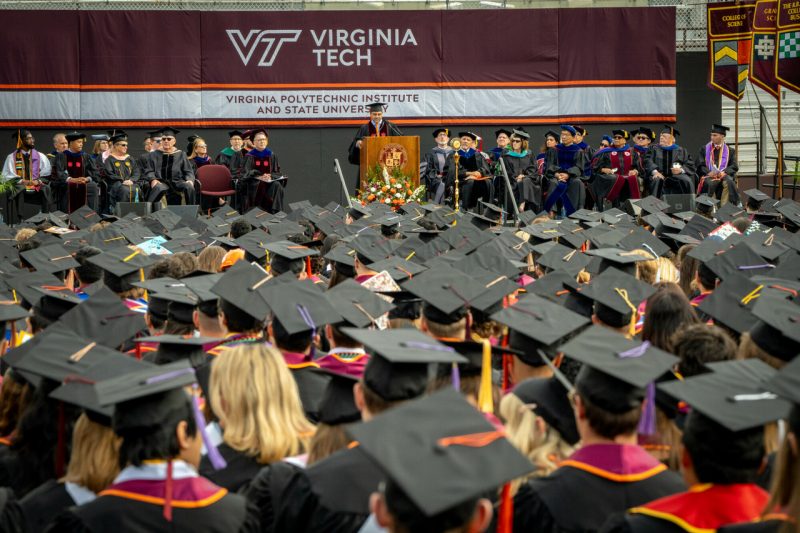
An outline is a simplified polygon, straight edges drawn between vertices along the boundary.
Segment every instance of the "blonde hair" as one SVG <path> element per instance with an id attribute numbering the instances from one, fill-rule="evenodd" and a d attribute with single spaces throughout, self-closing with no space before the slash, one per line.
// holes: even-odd
<path id="1" fill-rule="evenodd" d="M 777 455 L 776 465 L 773 472 L 770 498 L 762 514 L 762 519 L 766 520 L 777 509 L 788 515 L 791 521 L 785 523 L 776 530 L 782 533 L 800 533 L 800 489 L 800 462 L 797 455 L 794 451 L 788 434 Z"/>
<path id="2" fill-rule="evenodd" d="M 200 137 L 196 137 L 192 142 L 191 147 L 191 152 L 188 156 L 189 159 L 196 157 L 196 147 L 200 142 L 205 143 L 204 139 Z"/>
<path id="3" fill-rule="evenodd" d="M 326 458 L 336 452 L 346 447 L 352 441 L 348 437 L 344 428 L 344 424 L 331 425 L 325 424 L 319 424 L 313 438 L 311 439 L 306 466 L 309 466 Z"/>
<path id="4" fill-rule="evenodd" d="M 747 359 L 759 359 L 774 368 L 780 370 L 788 363 L 770 354 L 757 345 L 753 340 L 749 332 L 744 332 L 741 336 L 737 353 L 735 358 L 740 360 Z"/>
<path id="5" fill-rule="evenodd" d="M 19 244 L 29 239 L 37 234 L 36 230 L 32 228 L 23 228 L 18 230 L 15 236 L 15 243 Z"/>
<path id="6" fill-rule="evenodd" d="M 74 483 L 92 491 L 98 493 L 110 485 L 119 472 L 119 451 L 122 439 L 115 434 L 111 427 L 103 425 L 93 421 L 84 413 L 78 419 L 73 430 L 71 457 L 64 481 Z"/>
<path id="7" fill-rule="evenodd" d="M 655 283 L 657 274 L 659 267 L 657 259 L 657 256 L 643 249 L 635 249 L 630 252 L 631 255 L 637 255 L 646 259 L 645 260 L 636 262 L 636 278 L 646 283 L 651 284 Z"/>
<path id="8" fill-rule="evenodd" d="M 223 440 L 230 447 L 254 458 L 262 465 L 305 452 L 315 428 L 305 417 L 296 383 L 278 350 L 264 344 L 240 345 L 224 351 L 216 359 L 212 367 L 210 379 L 210 396 L 212 408 L 223 429 Z"/>
<path id="9" fill-rule="evenodd" d="M 204 248 L 197 258 L 197 268 L 206 272 L 215 273 L 221 272 L 222 268 L 222 260 L 226 253 L 225 249 L 220 246 L 213 245 Z"/>
<path id="10" fill-rule="evenodd" d="M 528 405 L 523 404 L 521 399 L 512 393 L 504 396 L 500 402 L 499 413 L 505 424 L 506 435 L 509 441 L 524 455 L 536 465 L 537 470 L 527 476 L 514 480 L 511 484 L 512 494 L 515 494 L 521 484 L 531 477 L 544 477 L 550 474 L 558 467 L 559 463 L 573 453 L 575 448 L 567 443 L 556 430 L 545 424 L 545 432 L 538 431 L 536 421 L 538 417 Z"/>

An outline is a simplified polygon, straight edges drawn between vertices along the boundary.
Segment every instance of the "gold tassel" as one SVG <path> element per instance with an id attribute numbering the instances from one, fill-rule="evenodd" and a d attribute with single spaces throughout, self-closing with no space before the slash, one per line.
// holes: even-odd
<path id="1" fill-rule="evenodd" d="M 481 412 L 488 413 L 494 413 L 492 389 L 491 345 L 489 341 L 484 339 L 482 342 L 483 346 L 481 376 L 480 386 L 478 396 L 478 407 Z"/>

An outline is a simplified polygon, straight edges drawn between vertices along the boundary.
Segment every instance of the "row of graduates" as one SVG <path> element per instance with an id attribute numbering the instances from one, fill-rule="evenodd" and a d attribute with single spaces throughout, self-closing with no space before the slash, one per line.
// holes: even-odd
<path id="1" fill-rule="evenodd" d="M 724 142 L 728 127 L 716 124 L 711 127 L 709 143 L 701 148 L 697 157 L 693 159 L 686 149 L 674 143 L 680 131 L 666 125 L 657 138 L 653 130 L 643 127 L 631 132 L 621 129 L 603 136 L 601 147 L 595 150 L 584 141 L 587 131 L 580 126 L 562 125 L 560 133 L 547 131 L 540 153 L 534 154 L 530 146 L 530 135 L 523 128 L 496 130 L 497 146 L 489 152 L 484 152 L 476 144 L 479 138 L 475 133 L 467 131 L 458 132 L 460 147 L 457 152 L 450 145 L 450 131 L 444 127 L 433 131 L 437 145 L 426 154 L 421 172 L 432 202 L 442 203 L 446 197 L 453 203 L 456 165 L 453 155 L 459 155 L 458 174 L 461 203 L 466 208 L 473 208 L 480 199 L 502 205 L 510 212 L 510 198 L 506 197 L 501 161 L 509 180 L 514 198 L 521 211 L 572 213 L 579 209 L 596 207 L 600 211 L 612 207 L 619 207 L 626 200 L 651 195 L 661 198 L 666 194 L 706 194 L 721 201 L 723 205 L 729 202 L 737 205 L 741 203 L 736 185 L 738 166 L 735 150 Z"/>
<path id="2" fill-rule="evenodd" d="M 159 202 L 164 198 L 168 204 L 197 204 L 201 197 L 201 181 L 197 179 L 200 168 L 216 163 L 230 169 L 231 175 L 225 188 L 234 188 L 234 204 L 246 209 L 257 205 L 275 213 L 283 208 L 283 194 L 286 183 L 280 180 L 280 168 L 276 156 L 267 148 L 268 138 L 265 129 L 252 130 L 244 134 L 238 131 L 230 132 L 232 148 L 224 149 L 214 161 L 208 156 L 205 140 L 196 135 L 189 136 L 188 153 L 176 148 L 178 129 L 166 127 L 149 133 L 150 149 L 137 158 L 128 155 L 129 141 L 128 134 L 121 130 L 109 130 L 107 151 L 91 155 L 82 150 L 87 136 L 76 131 L 65 135 L 67 148 L 44 155 L 37 151 L 33 134 L 27 130 L 18 130 L 13 136 L 17 143 L 15 151 L 7 156 L 3 170 L 3 180 L 18 179 L 17 195 L 24 192 L 36 195 L 42 212 L 61 211 L 71 213 L 84 205 L 104 214 L 113 214 L 118 202 Z M 224 200 L 206 202 L 205 207 L 220 207 Z M 242 149 L 243 137 L 250 139 L 250 149 Z"/>
<path id="3" fill-rule="evenodd" d="M 6 303 L 0 309 L 9 334 L 1 399 L 6 446 L 0 449 L 0 481 L 5 487 L 4 530 L 14 531 L 23 518 L 33 531 L 178 530 L 344 531 L 547 530 L 698 530 L 752 520 L 766 510 L 772 529 L 797 516 L 796 457 L 798 363 L 800 346 L 792 320 L 797 311 L 799 205 L 791 201 L 774 202 L 753 192 L 746 212 L 669 217 L 658 198 L 641 199 L 638 219 L 618 210 L 601 213 L 582 211 L 560 221 L 537 218 L 518 231 L 497 225 L 500 210 L 489 205 L 484 215 L 410 204 L 400 214 L 378 207 L 296 204 L 285 217 L 254 210 L 241 215 L 229 209 L 189 221 L 167 211 L 117 220 L 54 237 L 45 226 L 65 224 L 52 213 L 29 221 L 3 262 Z M 772 500 L 754 484 L 765 456 L 764 423 L 786 418 L 791 435 L 781 443 L 783 457 L 769 470 L 778 486 Z M 154 233 L 165 235 L 173 255 L 160 260 L 133 246 Z M 684 431 L 683 480 L 674 472 L 678 426 Z M 205 413 L 216 420 L 207 426 L 195 406 L 200 391 L 184 392 L 195 381 L 204 392 Z M 716 231 L 723 216 L 742 230 L 723 239 Z M 732 361 L 740 335 L 739 350 L 749 361 Z M 19 345 L 22 328 L 34 337 Z M 697 311 L 716 325 L 698 323 Z"/>

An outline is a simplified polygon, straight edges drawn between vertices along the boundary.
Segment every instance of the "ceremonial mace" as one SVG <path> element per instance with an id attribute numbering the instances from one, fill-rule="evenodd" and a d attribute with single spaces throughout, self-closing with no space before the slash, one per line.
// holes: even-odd
<path id="1" fill-rule="evenodd" d="M 455 189 L 454 193 L 455 203 L 455 207 L 454 209 L 457 213 L 459 210 L 459 186 L 458 167 L 460 156 L 458 152 L 460 146 L 460 142 L 457 138 L 451 142 L 451 147 L 455 150 L 454 154 L 455 172 Z"/>

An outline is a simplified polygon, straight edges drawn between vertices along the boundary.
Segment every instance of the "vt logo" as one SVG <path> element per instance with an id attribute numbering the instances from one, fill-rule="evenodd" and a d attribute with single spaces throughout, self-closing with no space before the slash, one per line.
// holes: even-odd
<path id="1" fill-rule="evenodd" d="M 302 30 L 267 30 L 251 29 L 245 36 L 240 29 L 227 29 L 227 34 L 244 65 L 248 65 L 252 56 L 261 43 L 264 43 L 264 50 L 258 63 L 258 66 L 265 67 L 270 67 L 274 62 L 281 48 L 285 42 L 297 42 Z"/>

